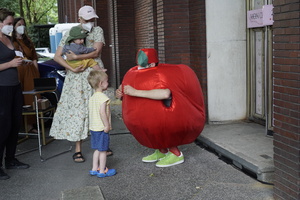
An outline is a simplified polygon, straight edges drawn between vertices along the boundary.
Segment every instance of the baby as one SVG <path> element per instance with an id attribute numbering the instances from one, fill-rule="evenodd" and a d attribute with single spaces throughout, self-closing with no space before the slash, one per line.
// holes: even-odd
<path id="1" fill-rule="evenodd" d="M 95 49 L 93 48 L 89 48 L 84 45 L 85 39 L 87 36 L 87 32 L 84 30 L 79 26 L 75 26 L 73 27 L 72 27 L 69 33 L 69 36 L 66 41 L 67 43 L 63 48 L 63 52 L 61 53 L 65 54 L 71 51 L 75 53 L 77 55 L 82 54 L 86 54 L 95 51 Z M 96 70 L 100 70 L 101 69 L 97 62 L 93 59 L 84 59 L 82 60 L 66 60 L 66 61 L 72 68 L 76 68 L 80 66 L 83 68 L 92 67 Z M 106 71 L 106 68 L 101 70 Z"/>

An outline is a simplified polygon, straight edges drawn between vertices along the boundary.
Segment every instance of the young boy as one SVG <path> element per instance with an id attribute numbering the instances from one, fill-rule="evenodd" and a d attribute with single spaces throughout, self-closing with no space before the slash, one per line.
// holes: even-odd
<path id="1" fill-rule="evenodd" d="M 77 55 L 82 54 L 86 54 L 95 51 L 95 49 L 93 48 L 88 48 L 84 45 L 85 39 L 87 36 L 87 32 L 84 30 L 79 26 L 73 26 L 70 31 L 69 36 L 66 41 L 67 43 L 64 47 L 62 53 L 65 54 L 71 51 Z M 93 59 L 85 59 L 83 60 L 66 60 L 66 61 L 72 68 L 76 68 L 80 66 L 83 68 L 92 67 L 96 70 L 100 70 L 101 69 L 97 62 Z M 106 69 L 102 69 L 102 71 L 106 71 Z"/>
<path id="2" fill-rule="evenodd" d="M 110 115 L 111 115 L 109 106 L 110 102 L 109 98 L 102 92 L 108 88 L 108 77 L 106 73 L 102 71 L 96 70 L 92 70 L 87 78 L 90 85 L 95 91 L 89 101 L 89 127 L 91 135 L 91 148 L 95 150 L 93 156 L 93 165 L 92 170 L 89 171 L 90 175 L 97 175 L 97 177 L 105 177 L 112 176 L 116 174 L 116 169 L 109 169 L 106 167 L 107 151 L 109 148 L 109 144 L 110 140 L 109 135 L 109 131 L 111 130 L 111 126 Z"/>

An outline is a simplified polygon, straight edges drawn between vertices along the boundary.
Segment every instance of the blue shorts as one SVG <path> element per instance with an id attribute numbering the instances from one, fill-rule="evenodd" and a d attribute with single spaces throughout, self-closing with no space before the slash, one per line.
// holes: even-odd
<path id="1" fill-rule="evenodd" d="M 109 134 L 103 131 L 90 131 L 91 135 L 91 148 L 100 151 L 107 151 L 109 148 L 110 139 Z"/>

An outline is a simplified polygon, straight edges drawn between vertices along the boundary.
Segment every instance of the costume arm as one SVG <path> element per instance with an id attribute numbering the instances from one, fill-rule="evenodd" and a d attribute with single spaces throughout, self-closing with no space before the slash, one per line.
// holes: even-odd
<path id="1" fill-rule="evenodd" d="M 103 103 L 102 103 L 100 107 L 100 116 L 104 126 L 104 132 L 108 133 L 110 130 L 110 120 L 108 115 L 110 111 L 106 109 L 109 109 L 106 107 L 108 107 L 107 105 L 108 101 L 107 101 Z"/>
<path id="2" fill-rule="evenodd" d="M 161 100 L 168 99 L 171 97 L 171 91 L 168 89 L 162 89 L 144 90 L 138 90 L 134 88 L 129 85 L 125 85 L 127 86 L 124 86 L 124 94 L 126 94 L 132 96 L 146 98 L 157 100 Z"/>

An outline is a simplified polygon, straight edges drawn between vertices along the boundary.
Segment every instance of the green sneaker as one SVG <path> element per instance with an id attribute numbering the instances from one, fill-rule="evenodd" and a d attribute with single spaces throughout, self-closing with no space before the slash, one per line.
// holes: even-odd
<path id="1" fill-rule="evenodd" d="M 155 162 L 160 160 L 166 156 L 166 154 L 162 153 L 157 149 L 158 150 L 154 150 L 156 151 L 152 154 L 142 158 L 142 161 L 145 162 Z"/>
<path id="2" fill-rule="evenodd" d="M 157 167 L 168 167 L 183 163 L 184 161 L 184 157 L 182 153 L 182 151 L 180 155 L 181 156 L 176 156 L 176 155 L 170 152 L 165 156 L 165 157 L 158 162 L 156 164 Z"/>

